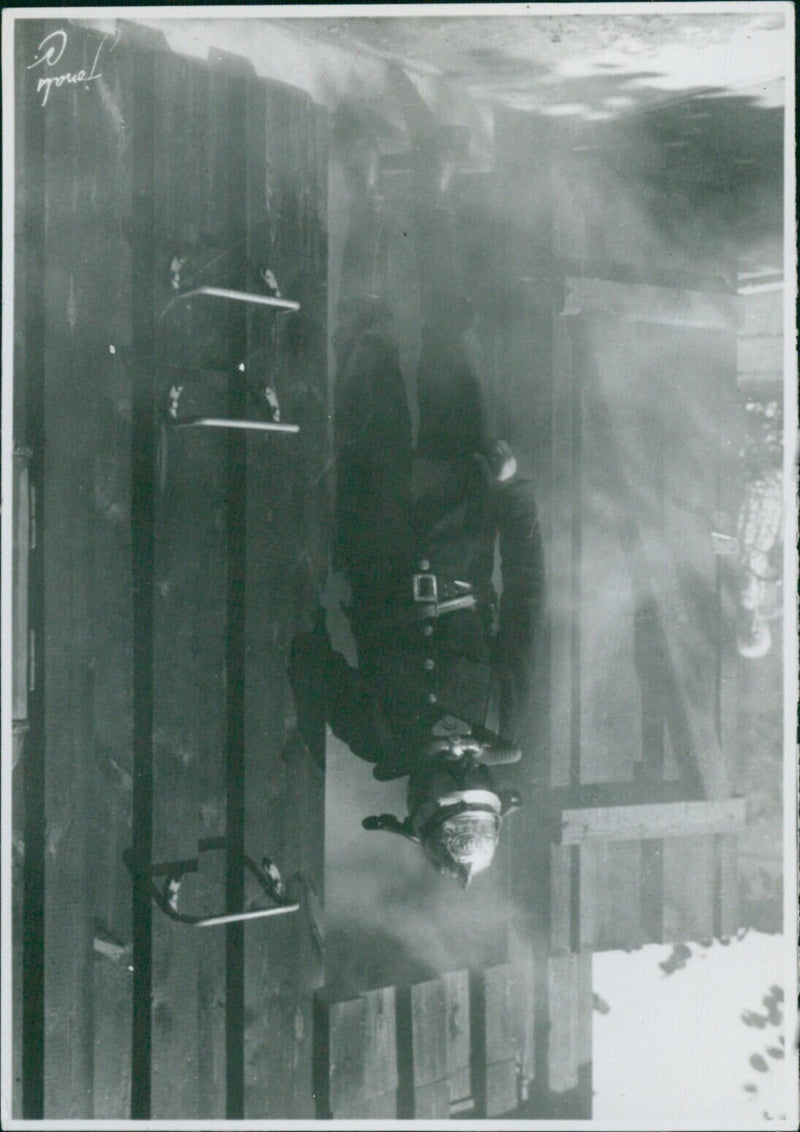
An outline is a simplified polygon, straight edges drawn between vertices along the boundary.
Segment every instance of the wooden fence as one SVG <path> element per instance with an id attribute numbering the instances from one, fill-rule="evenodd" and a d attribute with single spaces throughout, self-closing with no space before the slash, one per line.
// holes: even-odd
<path id="1" fill-rule="evenodd" d="M 591 955 L 572 955 L 548 958 L 546 968 L 548 1012 L 545 1081 L 538 1081 L 534 1049 L 536 1001 L 533 962 L 506 964 L 478 971 L 460 970 L 405 988 L 387 987 L 368 991 L 346 1001 L 330 1002 L 320 997 L 316 1012 L 317 1115 L 322 1118 L 373 1118 L 438 1119 L 461 1115 L 493 1117 L 511 1114 L 536 1086 L 563 1093 L 577 1086 L 579 1068 L 591 1062 Z"/>

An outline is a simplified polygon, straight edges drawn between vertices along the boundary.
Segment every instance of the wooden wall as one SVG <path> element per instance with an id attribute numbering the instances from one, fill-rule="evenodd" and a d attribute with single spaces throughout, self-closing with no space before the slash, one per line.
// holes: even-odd
<path id="1" fill-rule="evenodd" d="M 456 970 L 410 986 L 391 986 L 369 991 L 343 1002 L 319 996 L 317 1022 L 320 1037 L 319 1116 L 336 1119 L 365 1118 L 445 1119 L 452 1116 L 493 1117 L 510 1114 L 518 1105 L 524 1067 L 532 1054 L 533 1026 L 532 984 L 526 964 L 512 963 L 479 970 Z M 574 1018 L 558 1017 L 553 1028 L 590 1025 L 591 981 L 570 1001 Z M 570 1056 L 558 1034 L 553 1061 L 566 1068 Z M 570 1064 L 586 1058 L 584 1049 Z"/>
<path id="2" fill-rule="evenodd" d="M 129 1114 L 131 1075 L 131 881 L 121 858 L 132 837 L 133 715 L 132 513 L 142 500 L 130 491 L 134 381 L 152 390 L 155 421 L 176 374 L 209 410 L 225 408 L 228 381 L 276 390 L 284 419 L 301 424 L 300 437 L 253 434 L 245 444 L 247 548 L 244 839 L 253 856 L 267 854 L 322 895 L 322 782 L 302 758 L 285 753 L 294 709 L 284 674 L 291 632 L 311 606 L 324 572 L 327 506 L 324 476 L 326 409 L 327 142 L 325 117 L 305 94 L 251 78 L 233 59 L 182 60 L 129 24 L 109 38 L 76 24 L 48 20 L 17 23 L 17 287 L 15 375 L 16 438 L 31 445 L 31 481 L 38 490 L 37 550 L 31 563 L 31 623 L 38 635 L 30 736 L 17 776 L 23 777 L 25 841 L 22 1038 L 24 1114 L 57 1118 L 124 1117 Z M 153 858 L 192 857 L 199 837 L 225 831 L 226 651 L 230 524 L 227 433 L 195 430 L 172 434 L 159 447 L 154 501 L 153 684 Z M 155 912 L 153 957 L 152 1116 L 223 1116 L 225 1111 L 225 936 L 172 924 Z M 321 964 L 305 912 L 277 927 L 268 921 L 246 928 L 246 1115 L 306 1115 L 310 1110 L 310 994 Z M 302 303 L 299 315 L 249 314 L 240 318 L 228 304 L 170 304 L 170 258 L 188 247 L 191 268 L 220 251 L 226 275 L 201 281 L 254 287 L 259 266 L 273 269 L 284 292 Z M 94 74 L 84 83 L 36 90 L 39 76 L 48 74 L 47 43 L 64 47 L 58 69 Z M 224 874 L 210 868 L 196 881 L 195 898 L 210 913 L 225 902 Z"/>

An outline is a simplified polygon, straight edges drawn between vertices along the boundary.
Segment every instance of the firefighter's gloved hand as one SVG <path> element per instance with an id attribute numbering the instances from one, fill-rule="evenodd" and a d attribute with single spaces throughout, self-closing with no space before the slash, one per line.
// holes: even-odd
<path id="1" fill-rule="evenodd" d="M 476 467 L 490 488 L 497 488 L 513 479 L 517 471 L 517 461 L 508 443 L 503 440 L 496 440 L 483 452 L 475 453 L 472 458 Z"/>
<path id="2" fill-rule="evenodd" d="M 362 820 L 362 828 L 369 831 L 373 831 L 377 830 L 391 832 L 407 837 L 412 837 L 411 832 L 407 821 L 401 822 L 396 816 L 385 813 L 380 815 L 370 815 Z"/>

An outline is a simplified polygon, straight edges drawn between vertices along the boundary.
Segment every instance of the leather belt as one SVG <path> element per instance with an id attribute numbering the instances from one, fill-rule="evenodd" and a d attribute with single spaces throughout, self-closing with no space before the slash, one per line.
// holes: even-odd
<path id="1" fill-rule="evenodd" d="M 430 572 L 412 574 L 412 597 L 414 605 L 410 614 L 410 620 L 416 620 L 421 618 L 436 617 L 459 609 L 474 608 L 478 603 L 478 598 L 472 583 L 455 579 L 447 579 Z"/>
<path id="2" fill-rule="evenodd" d="M 455 579 L 447 579 L 433 573 L 416 573 L 411 578 L 411 601 L 407 604 L 400 602 L 396 612 L 376 611 L 374 617 L 362 612 L 359 619 L 363 627 L 379 633 L 388 628 L 400 628 L 421 621 L 434 620 L 457 611 L 475 609 L 481 604 L 487 604 L 486 598 L 483 602 L 471 583 Z"/>

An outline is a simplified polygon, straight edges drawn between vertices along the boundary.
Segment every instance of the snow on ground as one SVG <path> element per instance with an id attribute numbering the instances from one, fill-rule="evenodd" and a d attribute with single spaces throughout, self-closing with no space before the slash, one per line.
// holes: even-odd
<path id="1" fill-rule="evenodd" d="M 595 1001 L 593 1048 L 594 1120 L 621 1122 L 648 1121 L 678 1128 L 731 1127 L 740 1130 L 797 1126 L 797 1063 L 792 988 L 787 982 L 787 938 L 751 932 L 725 946 L 717 940 L 707 947 L 691 944 L 676 953 L 670 945 L 650 945 L 633 952 L 596 953 L 593 962 Z M 785 986 L 787 1003 L 781 1000 Z"/>

